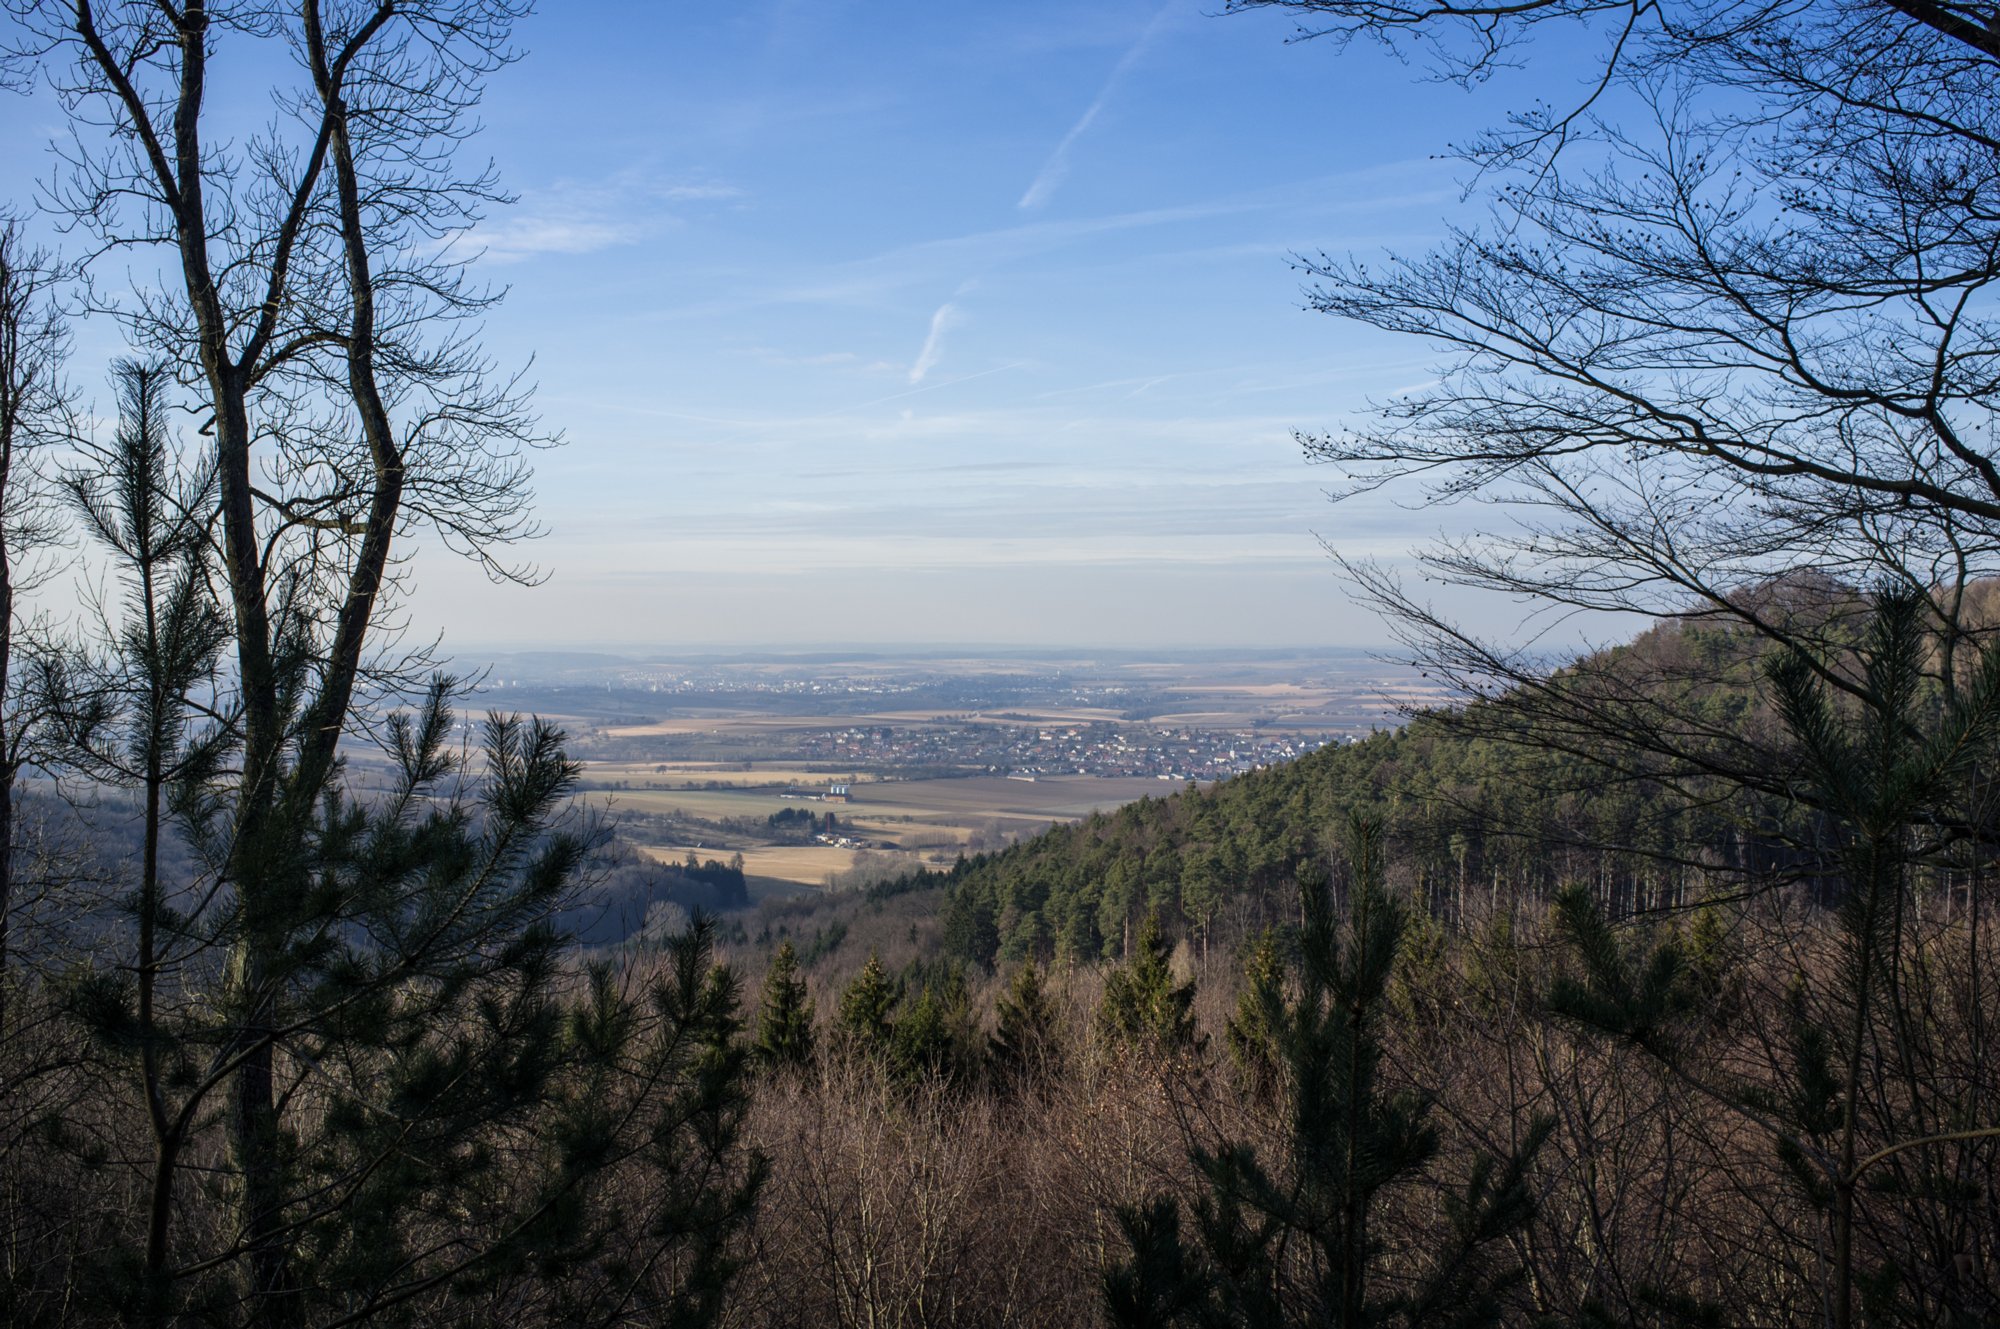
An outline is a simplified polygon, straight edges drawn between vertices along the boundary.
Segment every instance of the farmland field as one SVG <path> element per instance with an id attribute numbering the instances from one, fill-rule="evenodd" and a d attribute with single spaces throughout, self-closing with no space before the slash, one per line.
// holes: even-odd
<path id="1" fill-rule="evenodd" d="M 996 818 L 1039 823 L 1080 818 L 1095 810 L 1108 810 L 1139 798 L 1173 792 L 1180 784 L 1155 778 L 1050 776 L 1032 782 L 996 777 L 855 783 L 851 801 L 843 803 L 783 797 L 779 786 L 720 789 L 627 788 L 608 794 L 610 806 L 655 814 L 681 814 L 708 819 L 766 818 L 789 809 L 806 809 L 820 816 L 831 811 L 841 822 L 884 825 L 893 820 L 949 827 L 975 820 Z"/>
<path id="2" fill-rule="evenodd" d="M 581 766 L 581 796 L 608 809 L 624 840 L 656 860 L 741 853 L 752 895 L 819 886 L 846 873 L 851 883 L 950 863 L 959 854 L 994 850 L 1047 826 L 1303 754 L 1379 727 L 1399 705 L 1422 705 L 1438 695 L 1409 672 L 1356 653 L 1294 651 L 1232 656 L 1061 654 L 980 658 L 964 653 L 660 659 L 541 655 L 495 666 L 488 700 L 496 709 L 538 713 L 560 723 Z M 828 797 L 837 783 L 850 797 Z"/>
<path id="3" fill-rule="evenodd" d="M 1138 798 L 1171 792 L 1180 785 L 1155 778 L 1111 778 L 1064 776 L 1025 781 L 999 777 L 876 782 L 854 785 L 852 800 L 845 803 L 781 797 L 770 787 L 709 790 L 625 789 L 610 795 L 610 809 L 738 827 L 754 825 L 788 809 L 837 818 L 839 835 L 859 843 L 848 846 L 824 843 L 757 843 L 754 831 L 651 844 L 635 827 L 636 848 L 663 863 L 679 863 L 692 851 L 700 858 L 739 853 L 754 896 L 761 897 L 777 884 L 816 888 L 852 869 L 867 854 L 877 868 L 900 872 L 947 867 L 962 849 L 991 847 L 1054 823 L 1114 808 Z"/>
<path id="4" fill-rule="evenodd" d="M 637 789 L 672 789 L 701 788 L 711 784 L 777 791 L 795 789 L 821 789 L 833 782 L 850 782 L 869 778 L 858 772 L 806 768 L 795 763 L 717 762 L 610 762 L 591 762 L 586 777 L 594 782 L 622 781 Z"/>
<path id="5" fill-rule="evenodd" d="M 1180 785 L 1155 778 L 1072 776 L 1041 776 L 1033 782 L 993 777 L 879 783 L 854 787 L 853 815 L 904 815 L 952 820 L 962 817 L 998 816 L 1050 820 L 1078 819 L 1094 810 L 1108 810 L 1141 797 L 1170 793 Z"/>
<path id="6" fill-rule="evenodd" d="M 852 869 L 859 851 L 829 845 L 752 847 L 740 850 L 746 877 L 818 887 L 831 875 Z M 639 845 L 641 852 L 663 863 L 679 863 L 692 851 L 698 854 L 708 852 L 697 846 L 667 846 Z"/>

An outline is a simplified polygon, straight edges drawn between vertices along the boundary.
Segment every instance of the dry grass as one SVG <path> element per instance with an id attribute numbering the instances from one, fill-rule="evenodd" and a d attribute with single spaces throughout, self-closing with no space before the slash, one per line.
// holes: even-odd
<path id="1" fill-rule="evenodd" d="M 799 846 L 760 846 L 740 850 L 746 875 L 816 886 L 822 884 L 829 874 L 847 871 L 853 867 L 858 851 L 831 846 L 814 844 Z M 691 849 L 699 857 L 714 857 L 719 851 L 711 847 L 641 845 L 639 850 L 660 862 L 674 864 L 684 862 Z M 913 860 L 912 868 L 921 865 Z"/>
<path id="2" fill-rule="evenodd" d="M 614 792 L 614 806 L 651 814 L 681 814 L 715 820 L 737 817 L 763 819 L 780 810 L 803 808 L 816 813 L 832 812 L 844 822 L 883 824 L 885 820 L 906 818 L 931 830 L 959 828 L 995 821 L 1025 825 L 1081 818 L 1096 810 L 1108 811 L 1139 798 L 1178 791 L 1179 782 L 1141 777 L 1053 776 L 1030 782 L 999 777 L 860 783 L 850 803 L 820 803 L 780 797 L 777 786 L 693 790 L 629 788 Z"/>
<path id="3" fill-rule="evenodd" d="M 885 783 L 856 789 L 855 815 L 928 815 L 1057 819 L 1079 818 L 1095 810 L 1109 810 L 1140 798 L 1177 790 L 1178 783 L 1146 777 L 1049 776 L 1031 782 L 995 777 Z"/>
<path id="4" fill-rule="evenodd" d="M 597 761 L 585 762 L 584 778 L 591 780 L 627 780 L 637 787 L 669 787 L 713 783 L 746 788 L 792 789 L 824 789 L 828 784 L 866 782 L 870 777 L 863 774 L 809 769 L 796 763 Z"/>
<path id="5" fill-rule="evenodd" d="M 1266 684 L 1210 684 L 1183 686 L 1175 690 L 1191 694 L 1212 694 L 1223 697 L 1238 696 L 1264 699 L 1281 698 L 1296 699 L 1318 705 L 1335 700 L 1345 694 L 1326 688 L 1294 683 L 1270 683 Z"/>

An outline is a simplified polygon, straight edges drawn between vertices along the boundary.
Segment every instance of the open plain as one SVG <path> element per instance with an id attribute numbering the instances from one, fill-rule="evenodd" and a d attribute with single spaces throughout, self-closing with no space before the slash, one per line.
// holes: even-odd
<path id="1" fill-rule="evenodd" d="M 624 837 L 645 855 L 664 861 L 740 853 L 753 894 L 854 884 L 949 863 L 1044 828 L 1364 735 L 1438 696 L 1409 671 L 1361 652 L 1297 651 L 1240 654 L 1134 655 L 811 654 L 791 657 L 659 659 L 542 655 L 496 660 L 485 703 L 501 711 L 534 711 L 560 721 L 581 764 L 583 793 L 609 810 Z"/>

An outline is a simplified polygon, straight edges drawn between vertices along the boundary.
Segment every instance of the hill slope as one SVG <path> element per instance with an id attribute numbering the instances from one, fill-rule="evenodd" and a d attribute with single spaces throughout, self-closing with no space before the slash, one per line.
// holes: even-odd
<path id="1" fill-rule="evenodd" d="M 1350 810 L 1377 813 L 1388 827 L 1394 881 L 1449 924 L 1520 894 L 1539 895 L 1566 881 L 1588 881 L 1626 908 L 1690 903 L 1710 890 L 1713 874 L 1769 861 L 1770 844 L 1754 829 L 1784 815 L 1778 804 L 1711 777 L 1736 750 L 1769 767 L 1768 721 L 1756 684 L 1759 643 L 1734 629 L 1693 623 L 1662 627 L 1568 669 L 1536 696 L 1516 690 L 1462 707 L 1418 713 L 1401 728 L 1208 786 L 1149 798 L 960 863 L 949 873 L 916 875 L 851 894 L 767 908 L 757 944 L 790 935 L 835 973 L 857 965 L 871 948 L 893 962 L 947 959 L 992 967 L 1031 957 L 1085 961 L 1121 956 L 1149 914 L 1197 944 L 1228 943 L 1290 914 L 1299 870 L 1326 856 Z M 1658 738 L 1658 751 L 1614 743 L 1602 733 L 1618 725 Z"/>

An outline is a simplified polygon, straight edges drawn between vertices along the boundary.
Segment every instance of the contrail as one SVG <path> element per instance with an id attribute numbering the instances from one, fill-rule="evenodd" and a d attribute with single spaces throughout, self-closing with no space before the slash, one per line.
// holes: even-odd
<path id="1" fill-rule="evenodd" d="M 1019 210 L 1034 210 L 1045 204 L 1068 173 L 1070 148 L 1088 129 L 1114 94 L 1124 78 L 1152 43 L 1174 5 L 1174 0 L 1167 0 L 1155 14 L 1139 37 L 1123 55 L 1106 80 L 1096 97 L 1049 155 L 1038 174 L 1017 203 Z"/>

